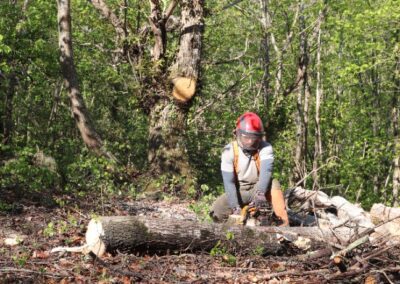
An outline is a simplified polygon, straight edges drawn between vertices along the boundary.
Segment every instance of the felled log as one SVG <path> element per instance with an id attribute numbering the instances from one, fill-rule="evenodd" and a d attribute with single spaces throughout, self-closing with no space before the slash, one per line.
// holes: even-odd
<path id="1" fill-rule="evenodd" d="M 289 204 L 292 204 L 293 202 L 297 202 L 301 204 L 301 209 L 308 210 L 314 210 L 317 208 L 328 208 L 332 206 L 331 200 L 328 195 L 321 191 L 314 191 L 305 189 L 301 187 L 297 187 L 285 193 L 285 194 Z M 287 206 L 290 207 L 292 206 Z"/>
<path id="2" fill-rule="evenodd" d="M 400 208 L 398 208 L 388 207 L 380 203 L 378 204 L 374 204 L 371 209 L 370 211 L 371 219 L 376 224 L 380 222 L 388 221 L 391 219 L 398 218 L 392 221 L 395 221 L 393 222 L 400 223 Z"/>
<path id="3" fill-rule="evenodd" d="M 382 204 L 374 204 L 370 211 L 371 219 L 374 223 L 378 224 L 383 222 L 383 224 L 375 228 L 375 232 L 371 236 L 374 240 L 378 240 L 383 238 L 387 239 L 389 244 L 392 243 L 400 243 L 400 208 L 396 208 L 388 207 Z"/>
<path id="4" fill-rule="evenodd" d="M 226 226 L 226 224 L 218 224 L 202 223 L 191 220 L 163 219 L 146 216 L 112 216 L 93 219 L 89 222 L 86 235 L 86 244 L 80 251 L 86 253 L 90 251 L 100 256 L 107 252 L 164 252 L 168 251 L 175 252 L 202 250 L 208 251 L 216 245 L 218 241 L 226 241 L 228 235 L 234 236 L 229 238 L 234 244 L 236 250 L 241 249 L 248 251 L 252 251 L 261 247 L 268 250 L 272 250 L 279 246 L 282 240 L 294 242 L 301 238 L 310 238 L 314 243 L 323 242 L 335 242 L 335 237 L 328 231 L 323 233 L 318 227 L 266 227 Z M 52 252 L 58 251 L 69 250 L 61 248 L 55 248 Z"/>
<path id="5" fill-rule="evenodd" d="M 331 230 L 341 244 L 346 245 L 363 232 L 374 227 L 374 224 L 371 222 L 369 214 L 359 207 L 351 203 L 341 196 L 335 196 L 331 198 L 323 192 L 319 191 L 312 191 L 298 187 L 288 192 L 287 196 L 289 203 L 301 203 L 300 210 L 314 213 L 318 218 L 317 222 L 322 231 L 327 231 Z"/>
<path id="6" fill-rule="evenodd" d="M 340 196 L 335 196 L 331 198 L 332 204 L 337 208 L 338 214 L 339 219 L 348 219 L 357 225 L 360 231 L 363 231 L 370 228 L 374 228 L 374 224 L 371 222 L 369 214 L 359 207 L 351 203 L 344 198 Z"/>

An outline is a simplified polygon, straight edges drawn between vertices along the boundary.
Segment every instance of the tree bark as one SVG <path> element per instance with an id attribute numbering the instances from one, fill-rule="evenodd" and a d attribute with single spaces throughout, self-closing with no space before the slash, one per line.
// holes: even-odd
<path id="1" fill-rule="evenodd" d="M 60 59 L 61 70 L 64 78 L 64 82 L 70 101 L 71 110 L 82 138 L 86 146 L 97 154 L 114 160 L 115 159 L 111 154 L 106 152 L 103 148 L 102 140 L 96 131 L 94 126 L 90 118 L 90 116 L 80 92 L 78 80 L 73 58 L 72 39 L 71 17 L 70 12 L 70 0 L 57 0 L 58 10 L 59 45 L 61 54 Z"/>
<path id="2" fill-rule="evenodd" d="M 168 173 L 182 175 L 186 175 L 190 172 L 190 168 L 186 148 L 184 143 L 184 131 L 186 127 L 186 110 L 180 108 L 169 100 L 165 98 L 161 98 L 151 110 L 150 114 L 149 145 L 148 160 L 153 172 L 157 174 Z"/>
<path id="3" fill-rule="evenodd" d="M 275 249 L 280 246 L 280 240 L 283 238 L 294 243 L 300 237 L 307 238 L 315 242 L 328 241 L 332 241 L 335 237 L 328 231 L 323 233 L 319 228 L 313 227 L 253 227 L 233 226 L 227 227 L 226 224 L 216 224 L 200 223 L 196 221 L 173 219 L 159 219 L 146 216 L 112 216 L 108 217 L 101 217 L 91 220 L 88 226 L 86 237 L 87 251 L 92 250 L 96 255 L 100 256 L 106 252 L 152 252 L 181 251 L 190 251 L 203 250 L 208 251 L 216 245 L 218 241 L 227 241 L 227 234 L 233 234 L 232 243 L 235 243 L 235 250 L 239 249 L 249 251 L 262 247 L 268 250 Z"/>

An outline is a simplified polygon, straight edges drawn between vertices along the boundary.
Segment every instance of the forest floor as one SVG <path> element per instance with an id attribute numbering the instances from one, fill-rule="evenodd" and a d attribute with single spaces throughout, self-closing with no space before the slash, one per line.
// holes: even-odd
<path id="1" fill-rule="evenodd" d="M 92 217 L 102 215 L 167 214 L 177 214 L 191 219 L 198 217 L 188 209 L 190 203 L 174 200 L 153 202 L 147 201 L 136 201 L 125 197 L 101 198 L 85 198 L 73 199 L 67 196 L 60 196 L 56 199 L 59 205 L 52 208 L 42 207 L 34 204 L 21 206 L 16 210 L 0 214 L 0 283 L 400 283 L 400 247 L 395 247 L 368 259 L 368 265 L 363 264 L 364 256 L 369 256 L 383 249 L 366 245 L 358 249 L 352 259 L 347 260 L 349 266 L 358 261 L 362 264 L 359 268 L 342 273 L 332 263 L 328 257 L 304 261 L 300 261 L 295 255 L 304 252 L 285 250 L 269 255 L 245 254 L 235 250 L 233 254 L 221 248 L 217 249 L 212 253 L 205 251 L 188 252 L 177 254 L 170 252 L 162 255 L 136 254 L 107 254 L 98 260 L 80 253 L 50 253 L 51 249 L 58 246 L 79 246 L 84 243 L 86 226 Z M 6 238 L 15 239 L 18 244 L 10 245 Z"/>

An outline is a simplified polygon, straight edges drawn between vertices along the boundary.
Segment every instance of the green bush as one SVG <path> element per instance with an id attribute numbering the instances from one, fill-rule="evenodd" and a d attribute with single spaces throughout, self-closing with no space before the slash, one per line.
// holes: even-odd
<path id="1" fill-rule="evenodd" d="M 34 157 L 36 151 L 32 148 L 25 148 L 18 151 L 18 156 L 2 162 L 4 163 L 0 168 L 0 187 L 5 188 L 21 188 L 25 191 L 34 191 L 38 192 L 44 189 L 53 189 L 59 186 L 60 180 L 58 173 L 47 167 L 35 164 Z"/>

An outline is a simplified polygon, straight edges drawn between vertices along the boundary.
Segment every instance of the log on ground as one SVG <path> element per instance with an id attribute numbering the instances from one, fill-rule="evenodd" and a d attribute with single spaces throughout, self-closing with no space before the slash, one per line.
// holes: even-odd
<path id="1" fill-rule="evenodd" d="M 308 238 L 316 244 L 323 242 L 335 242 L 334 236 L 329 231 L 323 232 L 318 227 L 261 227 L 231 226 L 229 227 L 225 224 L 218 224 L 202 223 L 190 220 L 167 219 L 163 219 L 146 216 L 111 216 L 92 219 L 89 224 L 86 235 L 86 240 L 88 251 L 93 251 L 96 255 L 100 256 L 106 252 L 167 252 L 165 251 L 177 252 L 201 250 L 207 251 L 214 247 L 218 241 L 226 241 L 228 234 L 233 235 L 231 242 L 235 242 L 235 249 L 251 250 L 262 247 L 266 249 L 278 246 L 284 240 L 295 243 L 299 238 Z"/>
<path id="2" fill-rule="evenodd" d="M 382 223 L 375 228 L 375 232 L 371 235 L 372 239 L 379 242 L 382 238 L 387 240 L 387 245 L 396 244 L 400 244 L 400 208 L 396 208 L 388 207 L 382 204 L 374 204 L 370 211 L 372 221 L 377 224 Z"/>

